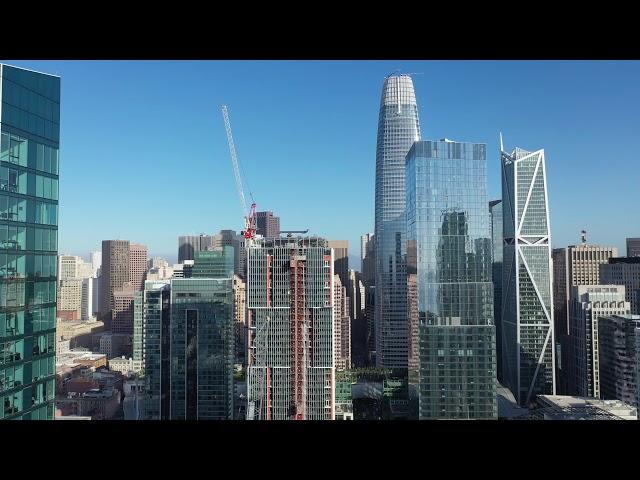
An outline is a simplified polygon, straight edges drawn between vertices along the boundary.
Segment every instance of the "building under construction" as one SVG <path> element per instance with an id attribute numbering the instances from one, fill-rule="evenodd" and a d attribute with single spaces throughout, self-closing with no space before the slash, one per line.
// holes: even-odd
<path id="1" fill-rule="evenodd" d="M 248 372 L 247 381 L 248 402 L 247 419 L 266 420 L 334 420 L 334 387 L 335 379 L 333 333 L 333 253 L 326 240 L 315 237 L 286 237 L 258 238 L 248 246 L 247 273 Z"/>

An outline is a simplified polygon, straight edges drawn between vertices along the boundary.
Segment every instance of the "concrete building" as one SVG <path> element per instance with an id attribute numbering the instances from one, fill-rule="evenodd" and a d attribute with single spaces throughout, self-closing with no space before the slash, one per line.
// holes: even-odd
<path id="1" fill-rule="evenodd" d="M 613 315 L 606 317 L 600 317 L 598 325 L 600 388 L 600 395 L 602 399 L 617 399 L 639 408 L 639 383 L 638 379 L 640 362 L 640 315 Z"/>
<path id="2" fill-rule="evenodd" d="M 258 238 L 248 249 L 247 303 L 249 336 L 248 341 L 249 350 L 247 384 L 247 419 L 278 420 L 330 420 L 334 418 L 334 294 L 334 277 L 332 251 L 326 240 L 315 237 Z"/>
<path id="3" fill-rule="evenodd" d="M 134 292 L 136 291 L 130 283 L 126 282 L 121 288 L 113 290 L 113 302 L 111 322 L 111 332 L 118 334 L 133 334 L 133 308 Z"/>
<path id="4" fill-rule="evenodd" d="M 406 369 L 408 364 L 408 337 L 406 271 L 405 258 L 406 254 L 405 169 L 405 157 L 414 142 L 421 138 L 417 104 L 412 80 L 409 75 L 389 75 L 384 81 L 380 103 L 376 153 L 375 206 L 375 276 L 375 295 L 376 361 L 378 367 Z"/>
<path id="5" fill-rule="evenodd" d="M 135 291 L 141 291 L 144 287 L 144 282 L 147 269 L 147 258 L 148 254 L 146 245 L 130 243 L 129 263 L 130 261 L 129 270 L 129 281 Z"/>
<path id="6" fill-rule="evenodd" d="M 636 314 L 640 314 L 640 257 L 621 257 L 617 258 L 610 258 L 609 263 L 600 265 L 601 284 L 625 285 L 626 299 L 631 303 L 631 313 Z"/>
<path id="7" fill-rule="evenodd" d="M 83 279 L 77 278 L 70 278 L 72 279 L 60 280 L 59 282 L 58 293 L 58 303 L 57 308 L 59 317 L 74 321 L 82 318 Z"/>
<path id="8" fill-rule="evenodd" d="M 351 368 L 351 332 L 350 323 L 351 319 L 348 312 L 348 303 L 347 290 L 342 284 L 339 275 L 334 275 L 334 304 L 334 352 L 335 358 L 334 362 L 336 370 L 343 370 Z"/>
<path id="9" fill-rule="evenodd" d="M 257 229 L 256 233 L 264 237 L 276 237 L 280 235 L 280 218 L 273 215 L 273 212 L 269 211 L 265 211 L 261 212 L 256 212 L 256 225 Z"/>
<path id="10" fill-rule="evenodd" d="M 101 267 L 102 263 L 102 255 L 101 251 L 95 251 L 91 253 L 91 262 L 93 274 L 92 276 L 94 277 L 98 277 L 99 275 L 98 273 Z"/>
<path id="11" fill-rule="evenodd" d="M 94 277 L 82 278 L 81 308 L 81 319 L 84 321 L 96 321 L 96 317 L 95 313 L 97 308 L 94 303 L 95 295 L 94 289 L 97 287 L 98 279 Z"/>
<path id="12" fill-rule="evenodd" d="M 640 256 L 640 238 L 626 238 L 626 247 L 627 257 L 636 257 Z"/>
<path id="13" fill-rule="evenodd" d="M 615 315 L 624 315 L 630 313 L 630 304 L 625 299 L 625 286 L 603 285 L 585 285 L 571 287 L 571 293 L 569 334 L 569 361 L 566 369 L 568 381 L 568 392 L 572 395 L 600 398 L 599 359 L 598 328 L 598 321 L 600 317 Z"/>
<path id="14" fill-rule="evenodd" d="M 110 330 L 111 326 L 111 312 L 113 308 L 113 292 L 118 289 L 121 289 L 125 283 L 130 281 L 129 241 L 123 240 L 102 240 L 102 247 L 101 287 L 100 318 Z"/>
<path id="15" fill-rule="evenodd" d="M 82 263 L 82 259 L 78 256 L 66 255 L 60 255 L 58 258 L 58 268 L 59 274 L 58 279 L 59 281 L 78 278 L 80 277 L 80 264 Z"/>
<path id="16" fill-rule="evenodd" d="M 418 335 L 417 363 L 419 375 L 409 370 L 409 405 L 413 416 L 423 419 L 497 419 L 495 327 L 493 321 L 492 251 L 490 219 L 487 196 L 486 161 L 486 145 L 445 140 L 415 142 L 407 154 L 405 179 L 407 222 L 406 271 L 409 306 L 409 324 Z"/>
<path id="17" fill-rule="evenodd" d="M 109 370 L 120 373 L 124 376 L 127 376 L 133 373 L 138 373 L 135 367 L 133 358 L 124 356 L 120 356 L 108 360 L 108 364 Z"/>
<path id="18" fill-rule="evenodd" d="M 556 420 L 637 420 L 637 408 L 624 402 L 617 400 L 603 400 L 587 397 L 570 396 L 548 395 L 540 395 L 536 400 L 537 405 L 529 419 Z"/>
<path id="19" fill-rule="evenodd" d="M 556 394 L 554 317 L 552 291 L 551 241 L 545 160 L 544 150 L 530 152 L 517 148 L 509 154 L 501 148 L 503 219 L 503 249 L 502 310 L 501 317 L 503 337 L 503 382 L 512 392 L 520 405 L 526 406 L 539 394 Z"/>
<path id="20" fill-rule="evenodd" d="M 329 247 L 334 249 L 334 274 L 339 275 L 341 282 L 344 287 L 348 286 L 349 279 L 348 244 L 348 240 L 329 240 Z"/>

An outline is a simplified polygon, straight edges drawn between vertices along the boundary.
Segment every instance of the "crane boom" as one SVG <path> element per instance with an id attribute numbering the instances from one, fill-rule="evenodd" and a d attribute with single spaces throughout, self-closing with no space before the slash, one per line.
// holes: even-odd
<path id="1" fill-rule="evenodd" d="M 233 138 L 227 106 L 223 105 L 221 109 L 223 115 L 226 133 L 232 162 L 237 189 L 240 197 L 245 223 L 245 230 L 243 234 L 245 238 L 250 239 L 254 238 L 256 229 L 255 226 L 255 214 L 256 204 L 252 203 L 250 212 L 247 207 L 237 155 Z"/>

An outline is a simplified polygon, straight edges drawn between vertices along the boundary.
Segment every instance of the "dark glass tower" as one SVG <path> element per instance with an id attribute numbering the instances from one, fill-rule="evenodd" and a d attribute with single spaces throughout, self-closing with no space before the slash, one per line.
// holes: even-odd
<path id="1" fill-rule="evenodd" d="M 502 357 L 502 337 L 501 320 L 502 290 L 502 271 L 503 249 L 503 235 L 502 200 L 489 201 L 489 208 L 491 224 L 492 255 L 492 275 L 494 291 L 494 323 L 496 327 L 497 378 L 502 381 L 502 369 L 501 365 Z"/>
<path id="2" fill-rule="evenodd" d="M 421 139 L 417 105 L 411 76 L 405 75 L 391 75 L 384 80 L 380 106 L 376 155 L 375 216 L 376 261 L 375 271 L 375 314 L 376 364 L 382 367 L 408 369 L 408 335 L 405 231 L 406 227 L 405 210 L 405 157 L 413 142 Z"/>
<path id="3" fill-rule="evenodd" d="M 60 102 L 60 77 L 0 64 L 0 376 L 0 419 L 53 419 L 55 390 L 55 340 L 57 260 L 58 189 Z"/>
<path id="4" fill-rule="evenodd" d="M 493 321 L 493 300 L 491 234 L 486 189 L 486 145 L 451 141 L 417 141 L 407 155 L 406 173 L 407 217 L 407 275 L 411 296 L 409 317 L 417 320 L 417 360 L 410 363 L 418 368 L 419 419 L 497 419 L 495 332 Z M 410 371 L 410 381 L 415 382 L 416 375 Z"/>

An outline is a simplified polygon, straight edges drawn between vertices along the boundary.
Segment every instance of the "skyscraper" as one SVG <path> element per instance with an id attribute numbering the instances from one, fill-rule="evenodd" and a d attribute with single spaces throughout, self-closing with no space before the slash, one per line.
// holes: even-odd
<path id="1" fill-rule="evenodd" d="M 625 315 L 630 313 L 630 304 L 625 299 L 625 286 L 607 285 L 581 285 L 571 287 L 571 301 L 569 311 L 569 340 L 565 343 L 569 349 L 567 366 L 568 394 L 582 396 L 600 398 L 598 323 L 600 317 L 615 315 Z"/>
<path id="2" fill-rule="evenodd" d="M 332 420 L 334 416 L 333 392 L 335 383 L 334 355 L 333 274 L 332 250 L 328 246 L 326 240 L 314 237 L 260 238 L 248 248 L 247 306 L 249 331 L 247 389 L 248 398 L 247 419 L 278 420 Z"/>
<path id="3" fill-rule="evenodd" d="M 502 333 L 501 316 L 502 294 L 502 274 L 503 252 L 503 227 L 502 200 L 489 201 L 489 209 L 491 225 L 492 253 L 492 275 L 494 298 L 494 322 L 496 329 L 496 339 L 497 377 L 499 381 L 502 381 Z"/>
<path id="4" fill-rule="evenodd" d="M 517 148 L 511 154 L 501 150 L 503 217 L 503 269 L 502 292 L 503 304 L 501 317 L 503 337 L 503 379 L 520 405 L 526 405 L 538 394 L 555 394 L 555 350 L 553 306 L 552 299 L 552 271 L 550 245 L 550 234 L 546 180 L 544 150 L 530 152 Z"/>
<path id="5" fill-rule="evenodd" d="M 407 369 L 408 355 L 408 338 L 406 268 L 404 257 L 406 253 L 405 238 L 406 223 L 405 216 L 405 157 L 412 144 L 420 139 L 420 129 L 417 104 L 412 80 L 409 75 L 391 75 L 384 79 L 380 105 L 376 153 L 375 218 L 376 259 L 375 276 L 375 297 L 376 359 L 377 365 L 382 367 Z"/>
<path id="6" fill-rule="evenodd" d="M 130 281 L 129 262 L 129 241 L 125 240 L 102 240 L 102 253 L 101 282 L 100 291 L 101 297 L 100 316 L 107 329 L 111 329 L 111 312 L 113 308 L 113 293 L 116 289 L 120 289 L 125 283 Z"/>
<path id="7" fill-rule="evenodd" d="M 626 300 L 631 303 L 631 313 L 640 315 L 640 257 L 611 257 L 608 263 L 600 265 L 601 284 L 625 285 Z"/>
<path id="8" fill-rule="evenodd" d="M 280 218 L 273 215 L 273 212 L 269 211 L 263 211 L 261 212 L 256 212 L 256 225 L 257 229 L 256 233 L 265 237 L 275 237 L 279 236 L 280 232 Z"/>
<path id="9" fill-rule="evenodd" d="M 60 77 L 0 64 L 0 330 L 0 419 L 53 419 L 55 388 L 55 344 L 56 310 L 59 146 L 60 130 Z"/>
<path id="10" fill-rule="evenodd" d="M 347 289 L 342 283 L 338 274 L 334 275 L 334 340 L 335 366 L 336 370 L 344 370 L 351 367 L 351 318 L 349 315 Z"/>
<path id="11" fill-rule="evenodd" d="M 361 257 L 362 279 L 365 286 L 373 285 L 375 281 L 375 238 L 373 233 L 368 233 L 361 236 Z"/>
<path id="12" fill-rule="evenodd" d="M 136 291 L 141 291 L 144 287 L 145 276 L 147 268 L 147 256 L 148 258 L 147 247 L 144 245 L 131 243 L 129 247 L 130 251 L 129 256 L 130 267 L 129 268 L 129 281 L 132 287 Z"/>
<path id="13" fill-rule="evenodd" d="M 347 289 L 349 275 L 348 248 L 348 240 L 329 240 L 329 247 L 334 249 L 334 274 L 339 275 L 342 285 Z"/>
<path id="14" fill-rule="evenodd" d="M 601 317 L 598 323 L 600 358 L 600 387 L 602 399 L 617 399 L 639 408 L 640 340 L 640 315 L 612 315 L 605 317 Z"/>
<path id="15" fill-rule="evenodd" d="M 626 251 L 627 257 L 636 257 L 640 256 L 640 238 L 626 238 Z"/>
<path id="16" fill-rule="evenodd" d="M 179 236 L 178 239 L 179 246 L 178 251 L 178 263 L 182 263 L 186 260 L 194 260 L 194 252 L 195 252 L 200 250 L 200 237 L 195 235 L 190 236 Z"/>
<path id="17" fill-rule="evenodd" d="M 491 233 L 486 187 L 486 148 L 484 144 L 463 143 L 442 140 L 415 142 L 407 155 L 406 171 L 407 245 L 407 273 L 410 296 L 409 318 L 417 319 L 418 349 L 412 349 L 411 359 L 417 354 L 418 375 L 419 419 L 497 419 L 495 328 L 493 324 L 493 303 Z M 409 381 L 415 383 L 415 375 L 410 370 Z M 411 345 L 417 344 L 412 337 Z"/>

